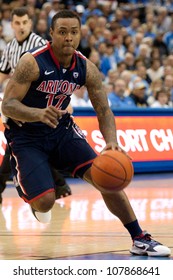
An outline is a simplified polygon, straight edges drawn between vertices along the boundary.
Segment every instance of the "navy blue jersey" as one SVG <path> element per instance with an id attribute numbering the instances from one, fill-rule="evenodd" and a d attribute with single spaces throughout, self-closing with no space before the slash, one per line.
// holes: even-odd
<path id="1" fill-rule="evenodd" d="M 68 69 L 61 66 L 52 51 L 50 43 L 48 43 L 47 46 L 37 48 L 29 51 L 34 57 L 38 64 L 40 72 L 40 76 L 38 80 L 32 83 L 25 97 L 22 101 L 25 105 L 35 107 L 44 108 L 48 106 L 52 105 L 59 109 L 66 109 L 70 101 L 70 97 L 73 91 L 79 88 L 85 84 L 86 78 L 86 58 L 79 52 L 75 51 L 73 56 L 71 65 Z"/>
<path id="2" fill-rule="evenodd" d="M 91 165 L 96 154 L 86 140 L 81 130 L 74 122 L 68 113 L 61 118 L 57 127 L 52 128 L 41 122 L 32 122 L 24 123 L 21 128 L 11 120 L 9 120 L 10 129 L 5 129 L 5 134 L 10 148 L 11 156 L 11 164 L 14 175 L 19 183 L 18 190 L 19 195 L 27 202 L 31 202 L 49 192 L 54 191 L 54 183 L 50 168 L 50 163 L 55 169 L 67 172 L 76 177 L 81 177 Z M 30 107 L 40 108 L 44 108 L 52 105 L 59 109 L 66 109 L 70 101 L 70 97 L 73 92 L 85 84 L 86 78 L 86 58 L 79 52 L 75 51 L 72 60 L 70 68 L 63 68 L 59 63 L 52 52 L 51 45 L 49 44 L 46 46 L 37 48 L 29 51 L 35 58 L 38 64 L 40 71 L 40 75 L 37 81 L 32 82 L 28 91 L 22 101 L 22 103 Z"/>
<path id="3" fill-rule="evenodd" d="M 40 75 L 37 81 L 32 82 L 30 87 L 26 95 L 21 102 L 27 106 L 31 107 L 40 108 L 45 108 L 52 105 L 59 109 L 65 110 L 70 102 L 72 92 L 84 85 L 86 80 L 86 57 L 79 52 L 75 51 L 73 56 L 71 65 L 68 69 L 61 66 L 53 53 L 49 42 L 46 46 L 38 47 L 28 51 L 33 55 L 37 62 L 40 71 Z M 47 125 L 42 123 L 35 122 L 33 123 L 25 123 L 22 127 L 27 129 L 35 127 L 46 129 L 51 129 Z M 10 127 L 17 129 L 16 125 L 10 121 Z M 68 116 L 64 115 L 61 120 L 60 123 Z"/>

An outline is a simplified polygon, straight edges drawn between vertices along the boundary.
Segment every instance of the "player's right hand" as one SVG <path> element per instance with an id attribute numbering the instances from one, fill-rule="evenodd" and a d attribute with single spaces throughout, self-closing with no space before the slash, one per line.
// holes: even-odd
<path id="1" fill-rule="evenodd" d="M 40 110 L 40 121 L 44 123 L 53 128 L 56 128 L 59 123 L 59 121 L 62 117 L 63 115 L 67 113 L 67 110 L 60 110 L 54 107 L 54 106 L 50 106 L 46 108 Z"/>

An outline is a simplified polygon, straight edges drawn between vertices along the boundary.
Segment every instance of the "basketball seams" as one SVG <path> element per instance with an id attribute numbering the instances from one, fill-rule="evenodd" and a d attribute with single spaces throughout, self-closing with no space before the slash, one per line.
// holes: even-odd
<path id="1" fill-rule="evenodd" d="M 117 150 L 107 150 L 96 158 L 93 162 L 91 169 L 91 174 L 94 184 L 95 182 L 98 187 L 99 190 L 99 186 L 101 191 L 106 191 L 111 192 L 115 190 L 119 191 L 120 190 L 124 189 L 130 183 L 134 173 L 133 166 L 130 160 L 127 155 Z"/>
<path id="2" fill-rule="evenodd" d="M 112 175 L 112 174 L 100 168 L 100 167 L 93 163 L 93 166 L 102 172 L 103 172 L 108 175 L 114 178 L 116 178 L 122 181 L 123 181 L 123 184 L 125 181 L 127 181 L 121 178 L 116 176 L 117 175 Z"/>
<path id="3" fill-rule="evenodd" d="M 126 176 L 125 177 L 124 181 L 130 181 L 128 180 L 127 179 L 127 173 L 125 168 L 122 164 L 118 159 L 113 157 L 110 155 L 106 154 L 102 154 L 102 156 L 103 156 L 113 159 L 113 160 L 118 162 L 121 167 L 122 167 L 124 171 Z M 118 176 L 117 178 L 119 179 Z M 115 175 L 115 177 L 116 177 L 116 176 Z"/>

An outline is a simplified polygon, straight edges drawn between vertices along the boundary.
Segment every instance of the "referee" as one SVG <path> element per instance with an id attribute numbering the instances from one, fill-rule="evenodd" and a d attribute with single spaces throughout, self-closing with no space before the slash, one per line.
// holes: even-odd
<path id="1" fill-rule="evenodd" d="M 20 7 L 22 8 L 17 8 L 12 11 L 12 20 L 11 24 L 14 31 L 15 36 L 12 41 L 8 43 L 2 54 L 0 62 L 0 87 L 2 87 L 3 83 L 6 79 L 10 77 L 16 67 L 20 57 L 23 53 L 32 48 L 45 45 L 48 42 L 30 30 L 32 30 L 32 21 L 29 15 L 28 11 L 26 7 Z M 2 203 L 2 193 L 6 187 L 6 183 L 9 178 L 11 174 L 10 161 L 10 155 L 8 147 L 6 147 L 5 155 L 3 159 L 2 163 L 0 167 L 0 203 Z M 54 178 L 55 183 L 57 187 L 55 190 L 56 199 L 67 196 L 71 194 L 71 189 L 65 181 L 63 176 L 59 172 L 52 168 L 52 174 Z M 16 179 L 13 181 L 16 182 Z"/>

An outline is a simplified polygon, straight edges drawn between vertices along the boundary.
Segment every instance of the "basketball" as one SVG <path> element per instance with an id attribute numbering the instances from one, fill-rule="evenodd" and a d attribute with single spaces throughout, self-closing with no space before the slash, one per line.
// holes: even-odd
<path id="1" fill-rule="evenodd" d="M 95 158 L 91 167 L 91 174 L 93 182 L 95 183 L 97 188 L 101 191 L 107 192 L 118 191 L 122 190 L 126 187 L 128 186 L 132 179 L 134 174 L 134 171 L 132 163 L 129 157 L 125 154 L 124 153 L 117 150 L 107 150 L 102 154 L 100 155 Z"/>

